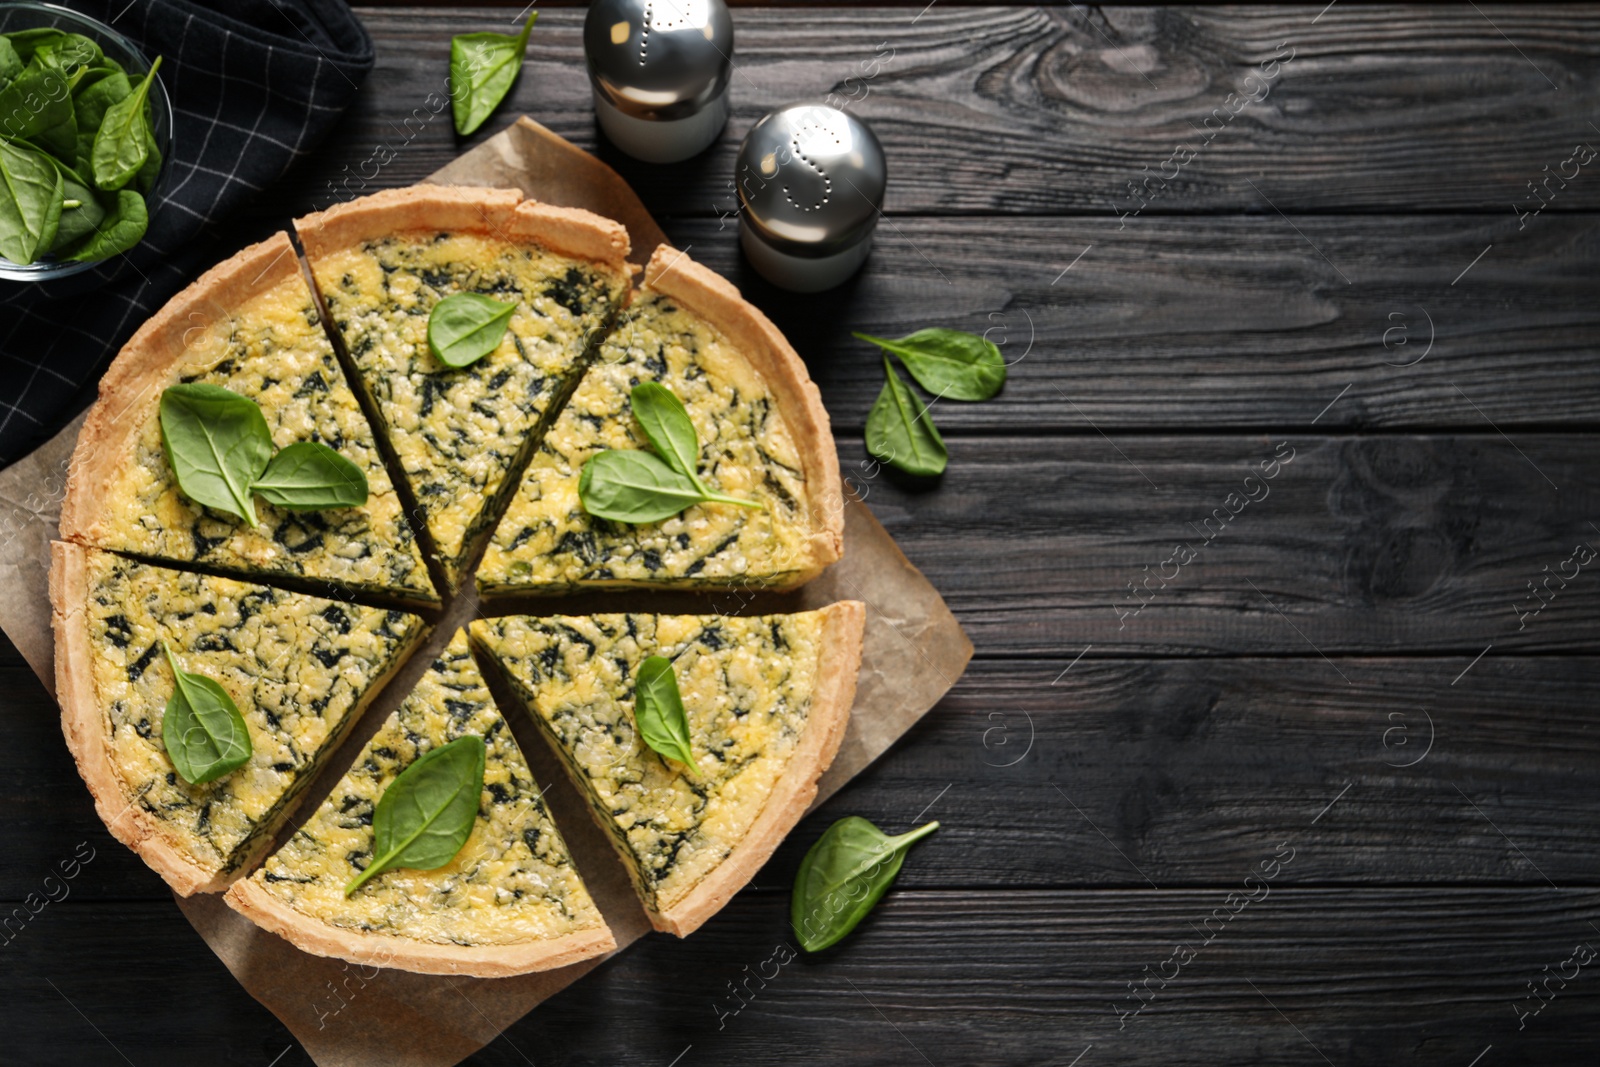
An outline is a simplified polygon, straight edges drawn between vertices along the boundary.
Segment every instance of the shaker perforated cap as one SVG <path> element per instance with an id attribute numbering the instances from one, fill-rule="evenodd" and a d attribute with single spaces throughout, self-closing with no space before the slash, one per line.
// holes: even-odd
<path id="1" fill-rule="evenodd" d="M 793 104 L 767 115 L 749 131 L 740 149 L 734 175 L 743 222 L 767 245 L 791 256 L 819 258 L 839 254 L 870 238 L 880 213 L 887 181 L 886 161 L 880 143 L 867 124 L 839 109 L 819 104 Z"/>
<path id="2" fill-rule="evenodd" d="M 681 120 L 693 116 L 719 99 L 727 87 L 732 68 L 733 23 L 724 0 L 595 0 L 588 10 L 584 28 L 584 46 L 589 74 L 596 96 L 631 118 L 661 121 Z"/>

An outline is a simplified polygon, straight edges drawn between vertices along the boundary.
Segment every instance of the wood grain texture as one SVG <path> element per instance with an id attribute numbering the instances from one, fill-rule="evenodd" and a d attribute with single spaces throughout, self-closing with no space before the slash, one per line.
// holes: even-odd
<path id="1" fill-rule="evenodd" d="M 737 225 L 710 220 L 668 222 L 669 236 L 736 284 L 778 323 L 806 359 L 839 431 L 858 432 L 884 380 L 876 349 L 851 337 L 852 330 L 894 338 L 935 323 L 989 336 L 1012 364 L 1004 392 L 986 403 L 941 402 L 932 410 L 942 433 L 1061 432 L 1093 436 L 1144 427 L 1203 432 L 1290 427 L 1514 429 L 1519 426 L 1595 428 L 1600 412 L 1600 362 L 1594 355 L 1600 308 L 1593 279 L 1600 274 L 1600 216 L 1566 217 L 1505 242 L 1499 222 L 1464 216 L 1272 217 L 1145 219 L 1121 231 L 1114 221 L 1055 219 L 908 219 L 882 224 L 866 270 L 843 287 L 814 297 L 784 293 L 759 278 L 738 251 Z"/>
<path id="2" fill-rule="evenodd" d="M 1027 1065 L 1062 1067 L 1093 1044 L 1080 1066 L 1109 1062 L 1170 1067 L 1235 1063 L 1400 1063 L 1461 1067 L 1493 1043 L 1499 1062 L 1586 1063 L 1600 1037 L 1600 987 L 1590 963 L 1518 1031 L 1516 1009 L 1530 1003 L 1527 984 L 1562 966 L 1578 944 L 1599 945 L 1600 895 L 1593 890 L 1398 888 L 1300 890 L 1269 886 L 1266 897 L 1205 928 L 1215 936 L 1204 945 L 1195 930 L 1227 900 L 1222 892 L 1014 892 L 988 896 L 895 889 L 851 942 L 819 959 L 787 962 L 773 952 L 789 938 L 782 894 L 745 894 L 687 942 L 655 934 L 518 1023 L 467 1063 L 475 1067 L 617 1063 L 668 1064 L 688 1050 L 696 1064 Z M 0 1037 L 10 1049 L 42 1047 L 35 1034 L 51 1034 L 47 1051 L 30 1063 L 192 1063 L 292 1067 L 310 1063 L 267 1012 L 248 999 L 168 904 L 67 904 L 51 907 L 12 946 L 0 979 Z M 1164 988 L 1153 980 L 1143 1012 L 1123 1020 L 1136 1004 L 1128 986 L 1162 970 L 1180 943 L 1197 953 Z M 181 1028 L 149 1009 L 152 990 L 184 1012 Z M 94 959 L 92 975 L 67 961 Z M 748 989 L 741 1008 L 729 987 Z"/>
<path id="3" fill-rule="evenodd" d="M 1210 9 L 938 6 L 741 9 L 737 14 L 733 117 L 716 146 L 684 165 L 645 168 L 602 146 L 659 215 L 710 214 L 731 208 L 727 185 L 743 133 L 765 112 L 794 100 L 836 95 L 870 123 L 886 147 L 892 174 L 886 208 L 891 213 L 1111 214 L 1132 209 L 1132 181 L 1156 213 L 1445 210 L 1486 212 L 1517 229 L 1514 207 L 1583 140 L 1600 137 L 1587 123 L 1600 101 L 1600 13 L 1591 7 L 1465 6 L 1423 7 L 1336 6 L 1313 25 L 1319 6 Z M 364 11 L 381 57 L 349 117 L 287 187 L 260 204 L 327 193 L 327 182 L 358 174 L 379 144 L 396 151 L 383 169 L 383 184 L 411 184 L 450 160 L 459 148 L 446 111 L 431 114 L 425 97 L 445 82 L 451 34 L 511 28 L 515 8 Z M 588 149 L 598 143 L 580 41 L 582 10 L 548 10 L 530 39 L 527 64 L 507 104 L 470 145 L 522 111 Z M 1600 183 L 1590 168 L 1546 194 L 1552 212 L 1600 207 Z M 1162 168 L 1185 143 L 1194 159 Z"/>

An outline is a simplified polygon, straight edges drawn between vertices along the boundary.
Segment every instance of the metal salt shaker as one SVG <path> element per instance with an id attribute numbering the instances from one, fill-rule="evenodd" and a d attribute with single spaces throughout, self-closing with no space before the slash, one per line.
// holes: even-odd
<path id="1" fill-rule="evenodd" d="M 729 113 L 728 88 L 732 67 L 733 25 L 725 0 L 595 0 L 588 10 L 584 28 L 584 46 L 597 117 L 608 138 L 628 154 L 649 163 L 670 163 L 687 159 L 711 145 L 725 125 Z"/>
<path id="2" fill-rule="evenodd" d="M 773 284 L 796 292 L 817 292 L 837 286 L 857 271 L 869 253 L 886 186 L 887 168 L 882 146 L 866 124 L 842 110 L 821 104 L 795 104 L 767 115 L 750 130 L 739 151 L 734 179 L 740 203 L 740 242 L 751 264 Z"/>

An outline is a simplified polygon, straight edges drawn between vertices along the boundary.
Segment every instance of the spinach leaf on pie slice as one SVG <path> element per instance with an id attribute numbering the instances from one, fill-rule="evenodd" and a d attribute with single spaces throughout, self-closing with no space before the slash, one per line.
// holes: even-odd
<path id="1" fill-rule="evenodd" d="M 791 588 L 813 577 L 838 557 L 842 544 L 843 504 L 837 458 L 826 415 L 803 364 L 778 330 L 729 283 L 676 250 L 662 247 L 650 258 L 644 284 L 532 458 L 477 571 L 478 590 L 486 596 L 608 587 Z M 679 404 L 690 425 L 680 426 Z"/>
<path id="2" fill-rule="evenodd" d="M 620 225 L 582 211 L 524 202 L 516 191 L 460 187 L 420 186 L 378 193 L 296 222 L 311 271 L 369 404 L 396 455 L 450 584 L 458 585 L 480 540 L 497 519 L 520 471 L 628 293 L 627 237 Z M 445 304 L 430 344 L 430 321 Z M 461 315 L 476 306 L 482 319 Z"/>
<path id="3" fill-rule="evenodd" d="M 382 725 L 315 813 L 250 878 L 236 883 L 225 898 L 232 907 L 309 952 L 414 971 L 494 977 L 562 966 L 609 951 L 615 943 L 578 873 L 520 750 L 480 677 L 463 631 L 458 632 L 397 711 Z M 400 863 L 369 874 L 380 850 L 384 804 L 403 813 L 389 827 L 419 840 L 451 816 L 458 777 L 472 789 L 466 835 L 452 835 L 422 869 Z M 449 760 L 470 773 L 460 777 L 448 767 L 430 779 L 425 796 L 415 790 L 396 808 L 396 783 L 427 760 L 459 753 L 482 760 Z"/>
<path id="4" fill-rule="evenodd" d="M 751 878 L 815 797 L 817 780 L 833 759 L 848 719 L 859 665 L 864 608 L 859 602 L 842 602 L 811 613 L 749 617 L 613 614 L 582 617 L 508 617 L 476 620 L 470 627 L 473 641 L 498 665 L 591 805 L 593 816 L 615 845 L 656 928 L 684 936 L 702 924 Z M 687 726 L 688 749 L 664 758 L 646 739 L 653 724 L 639 720 L 639 676 L 658 656 L 670 661 Z"/>
<path id="5" fill-rule="evenodd" d="M 254 864 L 330 754 L 423 633 L 423 620 L 401 611 L 366 607 L 257 584 L 154 565 L 59 541 L 53 547 L 51 593 L 58 660 L 57 684 L 69 746 L 109 828 L 181 894 L 220 890 Z M 183 716 L 174 664 L 237 712 L 246 736 L 228 739 L 226 772 L 208 780 L 193 715 Z M 189 732 L 185 738 L 168 738 L 168 727 Z"/>
<path id="6" fill-rule="evenodd" d="M 280 234 L 213 268 L 139 329 L 110 367 L 73 456 L 71 486 L 62 508 L 61 533 L 68 541 L 329 593 L 357 592 L 406 603 L 438 603 L 418 541 L 380 454 L 377 440 L 335 356 L 287 235 Z M 204 506 L 183 491 L 162 435 L 161 398 L 172 386 L 203 386 L 202 393 L 226 390 L 256 404 L 279 456 L 325 445 L 351 464 L 367 483 L 364 504 L 307 510 L 291 491 L 275 497 L 252 493 L 256 525 L 236 511 Z"/>

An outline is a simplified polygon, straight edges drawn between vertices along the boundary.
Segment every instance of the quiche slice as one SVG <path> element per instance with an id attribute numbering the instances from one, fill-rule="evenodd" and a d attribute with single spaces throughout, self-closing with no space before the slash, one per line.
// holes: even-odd
<path id="1" fill-rule="evenodd" d="M 68 746 L 108 828 L 181 894 L 220 890 L 256 862 L 320 766 L 424 632 L 422 620 L 405 612 L 360 606 L 236 580 L 161 567 L 73 544 L 54 542 L 50 583 L 56 656 L 56 684 Z M 218 682 L 242 712 L 253 750 L 248 763 L 213 781 L 193 786 L 178 776 L 164 745 L 161 725 L 176 682 L 162 647 L 166 642 L 183 670 Z"/>
<path id="2" fill-rule="evenodd" d="M 505 720 L 496 709 L 472 659 L 465 632 L 460 630 L 403 704 L 387 720 L 312 817 L 249 878 L 235 883 L 225 898 L 233 908 L 309 953 L 423 973 L 500 977 L 562 966 L 611 951 L 616 943 L 580 878 Z M 469 733 L 484 738 L 487 750 L 481 807 L 471 835 L 452 861 L 435 870 L 387 869 L 346 897 L 345 888 L 372 860 L 375 804 L 398 774 L 426 752 Z"/>
<path id="3" fill-rule="evenodd" d="M 586 617 L 506 617 L 473 622 L 472 639 L 498 663 L 592 806 L 594 815 L 621 854 L 655 927 L 684 937 L 717 912 L 757 871 L 815 798 L 818 779 L 834 759 L 848 720 L 860 659 L 865 607 L 848 600 L 807 613 L 750 617 L 609 614 Z M 641 741 L 634 717 L 634 686 L 639 666 L 651 654 L 673 659 L 699 775 L 658 755 Z"/>
<path id="4" fill-rule="evenodd" d="M 631 282 L 627 233 L 619 224 L 584 211 L 522 201 L 517 191 L 464 187 L 418 186 L 370 195 L 295 222 L 315 281 L 379 424 L 390 441 L 452 588 L 460 581 L 481 533 L 492 524 L 535 442 L 576 383 L 595 342 L 627 299 Z M 478 293 L 517 307 L 497 349 L 467 367 L 449 367 L 433 356 L 426 337 L 430 312 L 441 299 L 459 293 Z"/>
<path id="5" fill-rule="evenodd" d="M 663 245 L 646 265 L 645 284 L 536 453 L 476 572 L 481 594 L 562 592 L 578 587 L 633 586 L 722 587 L 734 585 L 791 588 L 817 575 L 841 554 L 843 517 L 839 470 L 826 412 L 801 360 L 774 325 L 721 277 Z M 631 388 L 644 381 L 660 381 L 686 406 L 701 445 L 701 478 L 712 490 L 763 503 L 761 511 L 721 504 L 696 505 L 660 523 L 629 525 L 592 518 L 579 500 L 579 481 L 585 463 L 600 451 L 648 447 L 629 406 Z"/>
<path id="6" fill-rule="evenodd" d="M 317 594 L 361 592 L 410 603 L 438 603 L 417 540 L 381 457 L 370 426 L 340 368 L 289 238 L 281 233 L 219 264 L 172 300 L 136 332 L 108 369 L 73 454 L 61 514 L 60 535 L 68 541 L 255 578 L 290 582 Z M 259 527 L 251 528 L 240 518 L 199 506 L 181 493 L 162 445 L 158 411 L 164 389 L 184 381 L 225 387 L 259 403 L 278 449 L 299 441 L 322 441 L 355 463 L 366 475 L 370 494 L 365 506 L 306 512 L 285 511 L 256 498 Z"/>

